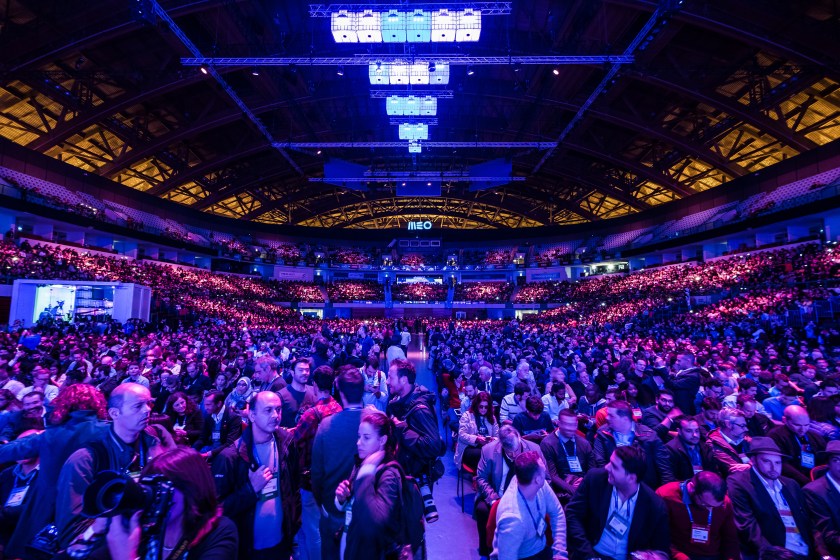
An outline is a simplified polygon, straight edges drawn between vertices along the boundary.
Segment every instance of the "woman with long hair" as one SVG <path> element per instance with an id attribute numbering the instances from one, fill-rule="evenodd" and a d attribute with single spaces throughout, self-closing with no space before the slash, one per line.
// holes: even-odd
<path id="1" fill-rule="evenodd" d="M 17 558 L 26 556 L 25 548 L 39 531 L 54 520 L 57 482 L 62 467 L 72 453 L 107 434 L 107 425 L 103 421 L 106 417 L 106 400 L 100 391 L 88 384 L 75 384 L 63 387 L 52 403 L 53 411 L 50 417 L 51 423 L 44 432 L 0 446 L 0 463 L 9 463 L 20 460 L 40 457 L 39 474 L 24 504 L 19 521 L 5 551 L 6 556 Z"/>
<path id="2" fill-rule="evenodd" d="M 483 391 L 478 393 L 471 403 L 469 410 L 461 415 L 454 458 L 454 462 L 459 469 L 464 464 L 476 470 L 481 454 L 481 448 L 498 437 L 499 427 L 494 414 L 492 399 L 489 393 Z"/>
<path id="3" fill-rule="evenodd" d="M 358 432 L 357 448 L 358 452 L 356 464 L 349 478 L 341 482 L 336 491 L 336 507 L 346 514 L 341 547 L 343 560 L 385 560 L 387 555 L 394 550 L 398 537 L 399 527 L 397 510 L 402 486 L 402 474 L 395 461 L 396 453 L 396 439 L 392 420 L 384 412 L 366 408 L 362 414 Z"/>
<path id="4" fill-rule="evenodd" d="M 163 424 L 173 435 L 176 444 L 191 447 L 202 435 L 204 428 L 204 416 L 192 400 L 184 393 L 179 391 L 172 394 L 167 400 L 165 408 L 165 414 L 155 418 L 155 422 Z"/>
<path id="5" fill-rule="evenodd" d="M 208 463 L 195 449 L 177 448 L 162 453 L 150 460 L 144 472 L 145 475 L 161 475 L 174 485 L 174 494 L 166 522 L 162 545 L 162 558 L 182 558 L 187 557 L 191 560 L 236 560 L 238 553 L 238 536 L 236 527 L 233 522 L 223 516 L 217 500 L 214 481 Z M 149 543 L 144 543 L 140 522 L 141 511 L 130 518 L 127 531 L 124 519 L 115 519 L 110 525 L 106 539 L 112 560 L 134 560 L 141 557 L 140 552 Z"/>

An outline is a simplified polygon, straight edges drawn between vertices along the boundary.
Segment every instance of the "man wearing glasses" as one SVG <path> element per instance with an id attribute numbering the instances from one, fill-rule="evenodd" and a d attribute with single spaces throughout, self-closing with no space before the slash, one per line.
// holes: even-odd
<path id="1" fill-rule="evenodd" d="M 718 428 L 709 433 L 708 442 L 712 447 L 714 462 L 719 473 L 726 477 L 737 471 L 749 469 L 749 462 L 748 453 L 750 449 L 751 439 L 747 435 L 748 431 L 747 422 L 742 410 L 725 408 L 720 412 L 718 420 Z"/>

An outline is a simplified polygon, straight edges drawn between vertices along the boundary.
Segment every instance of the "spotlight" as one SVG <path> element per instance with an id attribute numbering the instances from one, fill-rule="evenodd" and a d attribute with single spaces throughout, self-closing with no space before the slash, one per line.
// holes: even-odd
<path id="1" fill-rule="evenodd" d="M 201 65 L 199 69 L 202 74 L 207 75 L 209 74 L 209 70 L 208 69 L 205 65 Z"/>
<path id="2" fill-rule="evenodd" d="M 431 72 L 435 72 L 437 68 L 436 69 L 436 64 L 434 61 L 430 61 L 428 65 L 428 70 L 431 74 Z"/>
<path id="3" fill-rule="evenodd" d="M 467 71 L 467 75 L 470 76 L 474 75 L 475 72 L 472 66 L 468 66 Z"/>
<path id="4" fill-rule="evenodd" d="M 317 150 L 316 154 L 319 155 L 321 155 L 322 151 L 321 150 Z"/>
<path id="5" fill-rule="evenodd" d="M 560 72 L 559 68 L 555 67 L 552 71 L 555 76 L 559 76 Z"/>
<path id="6" fill-rule="evenodd" d="M 253 67 L 255 68 L 252 68 L 251 73 L 252 76 L 256 77 L 260 75 L 259 69 L 257 67 Z"/>
<path id="7" fill-rule="evenodd" d="M 518 73 L 519 72 L 520 72 L 522 66 L 520 62 L 516 62 L 514 65 L 514 72 Z"/>
<path id="8" fill-rule="evenodd" d="M 337 73 L 338 76 L 344 76 L 344 68 L 343 66 L 339 66 Z"/>

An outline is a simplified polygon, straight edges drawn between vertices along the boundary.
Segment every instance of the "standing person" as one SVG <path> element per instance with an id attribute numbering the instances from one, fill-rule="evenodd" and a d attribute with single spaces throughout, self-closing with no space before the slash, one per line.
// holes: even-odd
<path id="1" fill-rule="evenodd" d="M 728 479 L 729 495 L 734 507 L 736 524 L 741 542 L 742 559 L 747 560 L 759 558 L 764 551 L 773 547 L 784 547 L 800 557 L 807 558 L 814 550 L 813 534 L 810 520 L 805 509 L 805 499 L 801 489 L 795 481 L 781 475 L 783 455 L 776 443 L 768 437 L 757 437 L 752 440 L 751 448 L 748 453 L 751 459 L 751 468 L 730 475 Z"/>
<path id="2" fill-rule="evenodd" d="M 298 546 L 301 560 L 321 560 L 321 537 L 319 528 L 321 511 L 313 496 L 311 478 L 312 448 L 319 425 L 326 418 L 343 410 L 340 405 L 331 395 L 335 378 L 332 368 L 327 365 L 322 365 L 315 370 L 313 374 L 317 403 L 303 413 L 297 427 L 293 430 L 294 442 L 297 447 L 300 462 L 302 513 L 302 526 L 298 536 Z"/>
<path id="3" fill-rule="evenodd" d="M 323 419 L 317 431 L 312 450 L 311 477 L 313 497 L 322 510 L 320 525 L 322 560 L 339 560 L 339 546 L 334 537 L 343 526 L 344 516 L 335 505 L 336 489 L 341 481 L 349 478 L 354 465 L 357 449 L 354 443 L 358 436 L 358 432 L 363 406 L 364 380 L 358 369 L 348 365 L 339 368 L 337 379 L 339 397 L 343 406 L 343 411 Z"/>
<path id="4" fill-rule="evenodd" d="M 675 406 L 684 414 L 692 416 L 697 414 L 695 399 L 700 388 L 701 374 L 704 370 L 696 366 L 694 354 L 690 351 L 686 350 L 678 354 L 676 362 L 676 372 L 671 374 L 665 381 L 665 386 L 673 392 Z"/>
<path id="5" fill-rule="evenodd" d="M 280 427 L 282 405 L 278 395 L 270 390 L 255 394 L 249 409 L 250 423 L 234 446 L 227 447 L 219 455 L 214 467 L 218 490 L 223 502 L 224 514 L 237 522 L 239 537 L 239 557 L 255 560 L 289 560 L 292 550 L 292 542 L 300 526 L 301 504 L 299 489 L 299 462 L 291 433 Z"/>
<path id="6" fill-rule="evenodd" d="M 27 497 L 31 495 L 29 491 L 35 484 L 39 471 L 39 457 L 35 457 L 18 460 L 16 465 L 9 466 L 0 473 L 0 525 L 0 557 L 18 522 Z M 20 434 L 19 440 L 37 434 L 41 432 L 34 430 L 29 430 Z"/>
<path id="7" fill-rule="evenodd" d="M 201 436 L 204 430 L 204 416 L 192 400 L 184 392 L 176 392 L 169 397 L 165 409 L 165 414 L 152 417 L 152 423 L 160 423 L 172 432 L 176 444 L 192 447 Z"/>
<path id="8" fill-rule="evenodd" d="M 336 489 L 335 504 L 345 515 L 342 539 L 342 560 L 385 560 L 395 547 L 401 543 L 399 516 L 403 513 L 399 511 L 402 482 L 402 473 L 396 461 L 396 440 L 392 421 L 383 412 L 373 409 L 366 409 L 361 415 L 357 442 L 358 458 L 349 478 L 342 481 Z"/>
<path id="9" fill-rule="evenodd" d="M 365 406 L 373 406 L 379 410 L 384 412 L 386 410 L 389 397 L 385 373 L 379 369 L 379 357 L 371 356 L 367 358 L 366 364 L 361 370 L 364 377 L 365 385 L 365 392 L 363 402 Z"/>
<path id="10" fill-rule="evenodd" d="M 569 558 L 566 548 L 566 518 L 557 498 L 546 481 L 546 467 L 540 452 L 528 451 L 519 455 L 514 462 L 515 477 L 499 502 L 493 548 L 490 558 L 497 560 L 541 559 L 546 560 L 551 559 L 556 560 Z M 550 547 L 546 547 L 546 514 L 550 520 L 552 540 Z"/>
<path id="11" fill-rule="evenodd" d="M 647 463 L 642 450 L 632 446 L 615 448 L 605 469 L 592 469 L 585 477 L 577 492 L 566 508 L 568 533 L 568 542 L 572 560 L 585 560 L 599 557 L 625 560 L 634 552 L 642 550 L 657 551 L 667 556 L 670 552 L 670 533 L 667 509 L 663 500 L 641 481 L 645 478 Z"/>
<path id="12" fill-rule="evenodd" d="M 394 420 L 398 442 L 398 460 L 408 474 L 416 478 L 419 482 L 426 506 L 426 522 L 431 523 L 436 521 L 439 517 L 431 495 L 431 468 L 437 457 L 443 454 L 444 446 L 439 434 L 437 418 L 434 407 L 435 399 L 433 394 L 415 385 L 416 371 L 413 364 L 407 360 L 396 359 L 389 368 L 388 385 L 392 398 L 388 406 L 388 413 Z"/>
<path id="13" fill-rule="evenodd" d="M 176 448 L 162 453 L 151 460 L 143 474 L 150 475 L 161 475 L 174 486 L 173 504 L 168 515 L 162 543 L 162 558 L 171 558 L 180 545 L 187 549 L 181 558 L 187 557 L 191 560 L 237 560 L 238 540 L 236 527 L 230 519 L 223 517 L 218 503 L 212 476 L 208 465 L 196 451 L 186 448 Z M 140 553 L 144 546 L 140 522 L 140 512 L 128 519 L 122 516 L 110 523 L 106 539 L 111 559 L 116 560 L 131 560 L 142 557 Z"/>
<path id="14" fill-rule="evenodd" d="M 254 365 L 253 384 L 254 391 L 271 391 L 279 393 L 286 386 L 286 382 L 278 372 L 278 364 L 276 359 L 269 355 L 265 355 L 256 360 Z"/>
<path id="15" fill-rule="evenodd" d="M 0 464 L 38 457 L 40 461 L 39 474 L 23 506 L 18 523 L 5 550 L 7 557 L 25 557 L 25 548 L 40 530 L 53 521 L 55 516 L 56 492 L 60 472 L 64 464 L 74 451 L 101 436 L 103 432 L 107 433 L 107 425 L 103 422 L 106 417 L 106 401 L 101 392 L 89 385 L 77 384 L 63 389 L 53 403 L 52 422 L 44 432 L 0 446 Z"/>
<path id="16" fill-rule="evenodd" d="M 288 429 L 292 428 L 296 425 L 299 418 L 299 412 L 313 406 L 317 400 L 314 389 L 311 385 L 307 385 L 310 375 L 310 362 L 308 358 L 297 358 L 292 364 L 292 382 L 278 392 L 283 406 L 281 426 Z"/>
<path id="17" fill-rule="evenodd" d="M 737 530 L 735 524 L 733 507 L 726 493 L 727 488 L 725 480 L 714 472 L 700 472 L 687 481 L 674 481 L 663 485 L 656 492 L 664 501 L 668 509 L 670 523 L 671 543 L 671 559 L 676 560 L 740 560 L 740 550 Z"/>
<path id="18" fill-rule="evenodd" d="M 192 446 L 207 458 L 212 460 L 227 447 L 233 445 L 242 433 L 242 420 L 234 410 L 224 405 L 225 397 L 221 391 L 210 391 L 204 398 L 205 413 L 203 430 L 200 438 Z"/>
<path id="19" fill-rule="evenodd" d="M 411 336 L 408 329 L 408 325 L 404 325 L 400 333 L 400 348 L 407 357 L 408 351 L 408 346 L 411 341 Z"/>
<path id="20" fill-rule="evenodd" d="M 60 537 L 60 548 L 67 548 L 90 524 L 81 515 L 84 492 L 91 483 L 96 473 L 105 470 L 111 470 L 124 474 L 139 474 L 145 467 L 147 463 L 159 450 L 159 440 L 145 433 L 154 401 L 148 388 L 134 383 L 120 384 L 111 394 L 108 400 L 108 414 L 112 421 L 111 427 L 101 438 L 74 452 L 67 460 L 61 470 L 58 481 L 58 494 L 56 504 L 56 524 Z"/>

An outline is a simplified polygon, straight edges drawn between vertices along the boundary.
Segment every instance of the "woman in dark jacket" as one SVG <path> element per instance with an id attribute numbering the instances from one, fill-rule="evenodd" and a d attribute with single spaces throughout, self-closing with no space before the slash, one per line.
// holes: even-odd
<path id="1" fill-rule="evenodd" d="M 352 471 L 349 479 L 341 482 L 336 491 L 336 505 L 340 511 L 350 512 L 351 522 L 344 529 L 345 534 L 342 541 L 342 560 L 383 559 L 395 548 L 399 528 L 397 511 L 402 481 L 400 472 L 394 465 L 396 446 L 393 423 L 387 415 L 377 410 L 366 409 L 362 415 L 358 433 L 357 447 L 358 451 L 357 464 Z"/>
<path id="2" fill-rule="evenodd" d="M 163 415 L 157 415 L 152 419 L 153 423 L 159 423 L 163 425 L 173 434 L 176 444 L 191 447 L 201 437 L 204 427 L 204 417 L 193 401 L 184 392 L 174 392 L 167 400 Z"/>
<path id="3" fill-rule="evenodd" d="M 40 472 L 24 504 L 18 524 L 5 551 L 6 557 L 17 558 L 26 557 L 25 547 L 41 529 L 54 521 L 57 484 L 61 468 L 72 453 L 107 433 L 107 424 L 100 421 L 106 418 L 106 402 L 104 396 L 94 387 L 84 384 L 75 384 L 63 389 L 52 402 L 53 410 L 51 417 L 52 424 L 44 432 L 0 446 L 0 463 L 8 463 L 27 458 L 40 457 Z"/>

